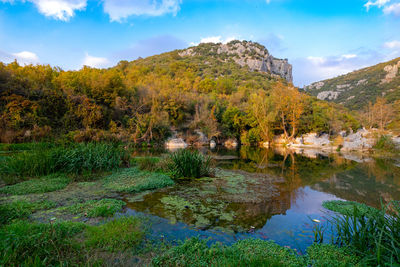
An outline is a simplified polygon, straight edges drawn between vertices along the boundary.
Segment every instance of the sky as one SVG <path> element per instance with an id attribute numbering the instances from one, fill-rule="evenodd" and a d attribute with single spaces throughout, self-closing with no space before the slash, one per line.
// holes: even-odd
<path id="1" fill-rule="evenodd" d="M 253 41 L 263 44 L 274 57 L 287 58 L 293 66 L 294 84 L 299 87 L 321 80 L 333 77 L 395 58 L 400 56 L 400 0 L 213 0 L 103 0 L 99 1 L 87 0 L 0 0 L 0 61 L 8 63 L 15 59 L 21 64 L 47 64 L 60 67 L 65 70 L 78 70 L 84 65 L 101 68 L 113 66 L 121 60 L 132 60 L 177 49 L 182 49 L 204 42 L 227 42 L 234 39 Z"/>

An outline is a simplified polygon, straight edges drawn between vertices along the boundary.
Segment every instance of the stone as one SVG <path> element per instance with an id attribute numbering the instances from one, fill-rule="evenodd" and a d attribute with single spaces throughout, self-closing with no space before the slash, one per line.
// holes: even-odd
<path id="1" fill-rule="evenodd" d="M 188 146 L 186 142 L 181 138 L 169 138 L 165 144 L 166 147 L 170 149 L 185 148 Z"/>
<path id="2" fill-rule="evenodd" d="M 236 148 L 238 145 L 238 143 L 236 139 L 229 139 L 224 142 L 224 146 L 228 148 Z"/>

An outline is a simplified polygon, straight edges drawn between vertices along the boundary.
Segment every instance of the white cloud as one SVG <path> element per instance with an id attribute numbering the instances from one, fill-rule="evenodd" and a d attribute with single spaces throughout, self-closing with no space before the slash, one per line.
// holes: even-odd
<path id="1" fill-rule="evenodd" d="M 400 49 L 400 41 L 395 40 L 393 41 L 392 41 L 384 43 L 384 47 L 390 49 Z"/>
<path id="2" fill-rule="evenodd" d="M 40 13 L 48 17 L 52 17 L 52 18 L 64 21 L 68 21 L 72 17 L 74 16 L 76 10 L 84 10 L 87 4 L 87 0 L 19 0 L 23 2 L 27 1 L 32 3 L 36 6 Z M 8 2 L 13 3 L 15 0 L 0 0 L 3 2 Z"/>
<path id="3" fill-rule="evenodd" d="M 40 62 L 39 58 L 35 53 L 28 51 L 23 51 L 15 53 L 9 53 L 1 51 L 0 52 L 0 61 L 7 63 L 9 63 L 15 60 L 17 60 L 18 63 L 22 65 L 37 64 Z"/>
<path id="4" fill-rule="evenodd" d="M 386 4 L 390 2 L 390 0 L 377 0 L 373 1 L 369 0 L 364 6 L 366 7 L 367 11 L 369 10 L 371 6 L 377 6 L 379 8 L 383 7 Z"/>
<path id="5" fill-rule="evenodd" d="M 110 16 L 111 21 L 117 21 L 119 22 L 131 16 L 139 16 L 143 15 L 152 16 L 159 16 L 170 13 L 174 15 L 178 12 L 180 8 L 181 0 L 103 0 L 104 4 L 104 12 Z"/>
<path id="6" fill-rule="evenodd" d="M 383 9 L 383 13 L 387 15 L 392 14 L 398 16 L 400 16 L 400 3 L 398 0 L 393 3 L 389 3 L 392 1 L 390 0 L 377 0 L 373 1 L 369 0 L 364 6 L 366 7 L 367 11 L 371 8 L 369 7 L 375 6 L 379 8 Z"/>
<path id="7" fill-rule="evenodd" d="M 393 14 L 397 16 L 400 16 L 400 3 L 396 3 L 385 7 L 383 10 L 384 13 L 387 14 Z"/>
<path id="8" fill-rule="evenodd" d="M 238 40 L 240 39 L 234 36 L 232 36 L 225 38 L 224 38 L 221 36 L 211 36 L 207 37 L 201 38 L 199 43 L 193 42 L 190 43 L 191 46 L 195 46 L 201 43 L 221 43 L 226 44 L 234 40 Z"/>
<path id="9" fill-rule="evenodd" d="M 39 58 L 35 53 L 27 51 L 21 51 L 23 52 L 13 53 L 12 52 L 12 56 L 14 56 L 17 61 L 22 64 L 34 64 L 39 63 Z"/>
<path id="10" fill-rule="evenodd" d="M 90 56 L 87 52 L 83 61 L 83 65 L 95 68 L 102 68 L 106 67 L 110 65 L 110 63 L 108 59 L 103 57 L 98 57 Z"/>

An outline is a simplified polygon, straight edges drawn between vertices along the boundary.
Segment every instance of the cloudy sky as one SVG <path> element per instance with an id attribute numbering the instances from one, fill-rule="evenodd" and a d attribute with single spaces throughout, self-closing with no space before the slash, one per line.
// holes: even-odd
<path id="1" fill-rule="evenodd" d="M 233 0 L 103 0 L 99 1 L 85 0 L 0 0 L 0 61 L 9 62 L 16 59 L 22 64 L 49 64 L 66 69 L 78 69 L 85 65 L 96 67 L 109 67 L 121 60 L 131 60 L 176 49 L 184 48 L 202 42 L 224 42 L 234 39 L 257 41 L 266 46 L 275 57 L 288 58 L 294 67 L 294 83 L 298 86 L 339 75 L 400 56 L 400 0 Z"/>

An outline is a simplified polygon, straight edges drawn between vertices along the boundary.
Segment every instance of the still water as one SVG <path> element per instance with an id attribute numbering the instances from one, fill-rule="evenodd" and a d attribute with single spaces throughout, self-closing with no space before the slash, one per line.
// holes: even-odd
<path id="1" fill-rule="evenodd" d="M 280 245 L 288 246 L 302 252 L 314 241 L 312 230 L 315 218 L 323 223 L 332 213 L 322 207 L 323 202 L 329 200 L 346 200 L 360 202 L 375 207 L 391 200 L 400 200 L 400 161 L 396 159 L 373 158 L 357 155 L 326 154 L 319 151 L 307 150 L 298 151 L 254 149 L 243 147 L 238 150 L 203 150 L 202 152 L 215 158 L 217 169 L 215 178 L 206 178 L 180 184 L 154 192 L 149 192 L 138 195 L 126 195 L 125 200 L 128 205 L 127 214 L 140 214 L 149 218 L 153 235 L 170 240 L 182 240 L 195 236 L 208 239 L 210 243 L 218 241 L 227 244 L 246 238 L 257 238 L 276 241 Z"/>

